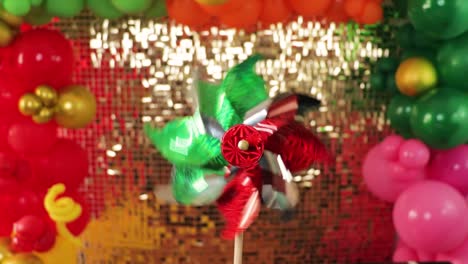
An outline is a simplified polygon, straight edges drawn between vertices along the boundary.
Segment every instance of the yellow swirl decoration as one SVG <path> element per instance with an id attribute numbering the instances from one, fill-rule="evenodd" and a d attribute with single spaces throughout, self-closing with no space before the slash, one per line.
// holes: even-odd
<path id="1" fill-rule="evenodd" d="M 51 187 L 46 195 L 44 199 L 44 205 L 51 219 L 55 221 L 57 225 L 57 230 L 60 235 L 77 245 L 81 245 L 81 241 L 71 233 L 66 226 L 66 224 L 74 221 L 80 217 L 82 213 L 82 209 L 81 205 L 75 202 L 72 198 L 68 197 L 57 198 L 65 192 L 66 188 L 64 184 L 56 184 Z"/>

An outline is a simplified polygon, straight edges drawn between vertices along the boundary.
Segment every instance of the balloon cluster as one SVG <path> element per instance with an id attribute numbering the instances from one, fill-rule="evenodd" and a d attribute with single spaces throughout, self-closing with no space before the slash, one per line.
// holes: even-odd
<path id="1" fill-rule="evenodd" d="M 410 23 L 401 27 L 397 33 L 397 38 L 401 53 L 400 58 L 380 60 L 371 78 L 373 88 L 388 89 L 382 79 L 394 79 L 398 90 L 391 100 L 387 110 L 387 115 L 394 130 L 402 136 L 392 135 L 370 150 L 363 164 L 363 175 L 367 186 L 371 192 L 382 200 L 395 203 L 393 211 L 393 220 L 399 239 L 394 256 L 394 261 L 449 261 L 453 263 L 468 263 L 468 204 L 466 198 L 468 194 L 468 107 L 468 96 L 466 70 L 468 66 L 467 54 L 468 40 L 468 2 L 460 0 L 442 2 L 434 0 L 408 0 L 406 8 Z"/>
<path id="2" fill-rule="evenodd" d="M 309 20 L 313 20 L 343 23 L 353 20 L 361 24 L 373 24 L 378 22 L 382 19 L 383 13 L 380 0 L 316 0 L 312 1 L 308 0 L 251 0 L 247 1 L 239 0 L 166 0 L 169 17 L 182 24 L 184 24 L 196 29 L 202 29 L 211 26 L 223 26 L 240 29 L 255 29 L 259 23 L 263 28 L 278 23 L 285 23 L 290 21 L 299 15 Z"/>
<path id="3" fill-rule="evenodd" d="M 74 62 L 72 45 L 60 32 L 44 29 L 33 29 L 19 34 L 1 54 L 2 64 L 0 70 L 0 209 L 3 213 L 0 222 L 0 237 L 4 237 L 0 250 L 4 251 L 2 263 L 63 263 L 64 256 L 72 261 L 77 250 L 64 252 L 60 248 L 77 249 L 77 238 L 84 230 L 90 219 L 89 210 L 78 188 L 88 173 L 88 159 L 86 151 L 74 141 L 58 137 L 58 125 L 64 128 L 82 128 L 93 121 L 96 110 L 96 99 L 85 87 L 73 85 L 71 80 Z"/>
<path id="4" fill-rule="evenodd" d="M 272 99 L 268 98 L 263 79 L 255 73 L 254 67 L 260 56 L 252 56 L 229 71 L 220 85 L 211 84 L 197 81 L 195 101 L 196 110 L 194 115 L 171 121 L 162 130 L 148 126 L 144 129 L 150 139 L 165 158 L 174 164 L 171 185 L 157 188 L 156 193 L 157 197 L 168 200 L 172 198 L 179 203 L 198 206 L 216 203 L 227 222 L 223 237 L 230 239 L 247 228 L 258 214 L 261 204 L 287 212 L 293 210 L 299 199 L 298 190 L 291 175 L 307 169 L 316 161 L 328 161 L 328 155 L 323 144 L 302 124 L 295 121 L 295 117 L 319 106 L 319 100 L 296 94 L 284 94 Z"/>

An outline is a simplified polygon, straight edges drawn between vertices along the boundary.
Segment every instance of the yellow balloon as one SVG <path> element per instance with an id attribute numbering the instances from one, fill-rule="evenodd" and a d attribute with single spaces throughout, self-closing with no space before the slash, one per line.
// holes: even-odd
<path id="1" fill-rule="evenodd" d="M 47 252 L 43 253 L 34 253 L 46 264 L 74 264 L 78 263 L 78 255 L 80 248 L 72 242 L 58 235 L 55 244 L 53 248 Z"/>
<path id="2" fill-rule="evenodd" d="M 28 93 L 22 96 L 19 101 L 19 105 L 18 106 L 21 113 L 28 116 L 37 114 L 42 109 L 43 105 L 40 98 L 33 94 Z"/>
<path id="3" fill-rule="evenodd" d="M 13 15 L 2 9 L 0 9 L 0 19 L 7 23 L 9 25 L 16 28 L 20 27 L 23 22 L 23 18 L 18 16 Z"/>
<path id="4" fill-rule="evenodd" d="M 47 123 L 53 119 L 55 113 L 54 109 L 48 108 L 42 108 L 37 114 L 33 116 L 33 119 L 36 123 L 41 124 Z"/>
<path id="5" fill-rule="evenodd" d="M 198 3 L 202 5 L 221 5 L 227 2 L 229 0 L 194 0 Z"/>
<path id="6" fill-rule="evenodd" d="M 59 96 L 57 107 L 56 119 L 57 123 L 63 127 L 68 128 L 81 128 L 85 127 L 93 121 L 95 117 L 96 113 L 96 100 L 93 94 L 89 90 L 84 87 L 80 86 L 70 86 L 63 91 Z"/>
<path id="7" fill-rule="evenodd" d="M 9 45 L 13 40 L 16 34 L 16 32 L 11 29 L 9 25 L 8 25 L 4 22 L 0 20 L 0 47 L 5 47 Z"/>
<path id="8" fill-rule="evenodd" d="M 400 92 L 405 95 L 410 96 L 415 96 L 423 93 L 435 87 L 437 83 L 437 73 L 435 68 L 431 62 L 424 58 L 415 57 L 404 60 L 399 66 L 396 73 L 395 77 L 396 83 Z"/>
<path id="9" fill-rule="evenodd" d="M 0 263 L 5 264 L 44 264 L 44 262 L 38 257 L 32 254 L 17 254 L 6 258 Z"/>
<path id="10" fill-rule="evenodd" d="M 1 261 L 4 260 L 6 258 L 11 256 L 12 254 L 12 252 L 10 250 L 10 239 L 6 238 L 2 238 L 1 240 L 0 238 L 0 263 L 4 263 Z"/>
<path id="11" fill-rule="evenodd" d="M 55 89 L 52 88 L 48 86 L 42 85 L 35 89 L 35 95 L 40 98 L 42 102 L 45 106 L 50 107 L 55 106 L 57 103 L 58 98 L 58 94 Z"/>

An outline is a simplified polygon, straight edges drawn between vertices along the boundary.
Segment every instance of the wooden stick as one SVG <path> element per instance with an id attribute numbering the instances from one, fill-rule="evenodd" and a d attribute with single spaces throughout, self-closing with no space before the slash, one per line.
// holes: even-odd
<path id="1" fill-rule="evenodd" d="M 235 237 L 234 254 L 234 260 L 233 264 L 242 264 L 243 246 L 243 231 L 242 233 L 238 233 Z"/>

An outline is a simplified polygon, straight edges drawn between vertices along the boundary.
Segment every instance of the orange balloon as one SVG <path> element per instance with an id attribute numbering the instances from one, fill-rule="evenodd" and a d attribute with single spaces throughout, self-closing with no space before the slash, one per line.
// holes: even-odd
<path id="1" fill-rule="evenodd" d="M 377 1 L 372 0 L 367 2 L 367 3 L 364 7 L 363 11 L 358 21 L 359 22 L 363 24 L 373 24 L 377 23 L 381 21 L 383 17 L 383 10 L 380 3 Z"/>
<path id="2" fill-rule="evenodd" d="M 289 0 L 289 2 L 294 11 L 301 15 L 305 17 L 310 17 L 315 16 L 324 15 L 326 11 L 330 8 L 333 1 L 331 0 Z"/>
<path id="3" fill-rule="evenodd" d="M 212 17 L 208 14 L 193 0 L 166 0 L 166 4 L 169 17 L 179 23 L 195 28 L 199 28 L 205 26 L 210 23 Z"/>
<path id="4" fill-rule="evenodd" d="M 260 16 L 260 21 L 265 25 L 269 25 L 281 22 L 287 22 L 292 15 L 292 11 L 286 3 L 285 0 L 264 0 L 262 10 Z"/>
<path id="5" fill-rule="evenodd" d="M 328 11 L 326 14 L 327 21 L 337 23 L 344 23 L 348 22 L 350 18 L 346 11 L 345 12 L 345 8 L 343 0 L 335 0 L 335 1 L 332 6 Z"/>
<path id="6" fill-rule="evenodd" d="M 359 17 L 361 15 L 365 5 L 368 0 L 345 0 L 344 7 L 346 12 L 350 17 L 355 18 Z"/>
<path id="7" fill-rule="evenodd" d="M 220 22 L 226 26 L 231 27 L 238 29 L 250 29 L 255 27 L 259 19 L 260 14 L 262 9 L 262 0 L 249 0 L 244 3 L 240 9 L 233 13 L 229 13 L 219 17 Z"/>
<path id="8" fill-rule="evenodd" d="M 251 1 L 252 0 L 227 0 L 225 3 L 216 5 L 212 5 L 200 4 L 200 5 L 205 12 L 214 16 L 222 16 L 230 13 L 234 13 L 244 5 Z"/>

